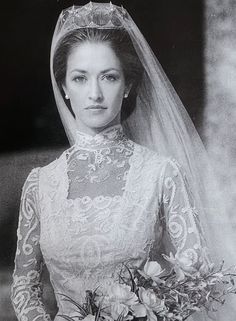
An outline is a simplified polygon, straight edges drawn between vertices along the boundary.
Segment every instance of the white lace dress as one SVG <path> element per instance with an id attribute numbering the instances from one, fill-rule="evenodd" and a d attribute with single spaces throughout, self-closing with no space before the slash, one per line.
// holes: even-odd
<path id="1" fill-rule="evenodd" d="M 65 294 L 79 302 L 83 301 L 86 290 L 104 286 L 116 281 L 122 264 L 127 261 L 134 266 L 140 266 L 149 256 L 154 249 L 158 255 L 158 245 L 166 234 L 169 238 L 173 248 L 192 258 L 193 266 L 198 267 L 208 259 L 199 227 L 196 210 L 188 187 L 186 178 L 178 164 L 174 160 L 162 157 L 128 139 L 123 132 L 121 125 L 116 125 L 102 131 L 94 137 L 78 132 L 76 144 L 66 151 L 56 160 L 45 167 L 33 169 L 23 187 L 19 220 L 17 249 L 12 289 L 12 302 L 19 321 L 36 321 L 51 320 L 42 302 L 40 278 L 43 264 L 46 263 L 55 293 L 59 311 L 58 314 L 74 315 L 73 306 L 62 299 L 59 293 Z M 60 316 L 54 319 L 60 321 Z"/>

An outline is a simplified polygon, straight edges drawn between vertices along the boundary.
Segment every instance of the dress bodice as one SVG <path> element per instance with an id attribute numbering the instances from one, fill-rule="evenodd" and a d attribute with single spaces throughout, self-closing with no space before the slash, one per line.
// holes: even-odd
<path id="1" fill-rule="evenodd" d="M 74 313 L 71 305 L 61 299 L 60 292 L 81 303 L 83 302 L 86 290 L 93 290 L 99 286 L 101 290 L 107 285 L 118 281 L 118 276 L 123 264 L 128 262 L 132 266 L 141 266 L 148 257 L 155 243 L 157 252 L 163 235 L 166 231 L 174 248 L 191 258 L 193 266 L 198 266 L 207 260 L 203 241 L 197 217 L 197 211 L 194 206 L 184 173 L 175 161 L 161 156 L 150 150 L 135 143 L 127 138 L 120 125 L 115 125 L 92 137 L 78 131 L 76 143 L 56 160 L 43 168 L 34 169 L 27 179 L 23 189 L 18 234 L 18 241 L 12 294 L 13 304 L 20 320 L 39 320 L 37 316 L 41 315 L 41 320 L 49 320 L 39 294 L 41 269 L 43 260 L 46 264 L 56 296 L 59 312 L 69 315 Z"/>

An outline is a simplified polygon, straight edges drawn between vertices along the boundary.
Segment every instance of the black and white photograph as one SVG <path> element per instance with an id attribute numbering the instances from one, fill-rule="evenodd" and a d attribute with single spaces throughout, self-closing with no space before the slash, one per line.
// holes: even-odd
<path id="1" fill-rule="evenodd" d="M 236 315 L 236 68 L 236 2 L 232 0 L 116 0 L 110 1 L 50 0 L 15 0 L 1 4 L 1 62 L 0 177 L 0 321 L 219 321 L 235 321 Z"/>

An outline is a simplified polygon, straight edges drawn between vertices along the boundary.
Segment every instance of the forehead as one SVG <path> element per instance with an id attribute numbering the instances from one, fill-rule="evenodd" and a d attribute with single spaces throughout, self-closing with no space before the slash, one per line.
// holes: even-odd
<path id="1" fill-rule="evenodd" d="M 121 69 L 121 64 L 119 59 L 112 48 L 110 47 L 109 43 L 83 42 L 85 43 L 80 44 L 73 49 L 68 57 L 67 66 L 68 71 L 75 69 L 78 69 L 88 71 L 88 72 L 105 70 L 111 68 Z"/>

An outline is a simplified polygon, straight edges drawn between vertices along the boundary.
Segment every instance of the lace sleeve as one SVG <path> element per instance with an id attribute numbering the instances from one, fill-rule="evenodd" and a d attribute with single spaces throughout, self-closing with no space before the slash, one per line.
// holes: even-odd
<path id="1" fill-rule="evenodd" d="M 189 272 L 197 270 L 204 273 L 208 271 L 211 265 L 206 244 L 201 226 L 199 221 L 198 212 L 200 210 L 195 207 L 194 201 L 187 178 L 179 164 L 174 160 L 168 160 L 162 174 L 162 216 L 161 218 L 164 222 L 164 226 L 168 236 L 171 241 L 171 246 L 177 254 L 177 256 L 183 263 L 183 267 Z"/>
<path id="2" fill-rule="evenodd" d="M 47 321 L 51 320 L 49 315 L 46 312 L 42 300 L 42 290 L 40 280 L 43 263 L 39 242 L 40 228 L 39 219 L 37 206 L 38 202 L 38 176 L 39 168 L 32 170 L 27 179 L 24 185 L 21 200 L 19 219 L 17 234 L 17 247 L 15 259 L 15 267 L 13 275 L 13 283 L 11 289 L 11 300 L 18 320 L 23 321 Z"/>

